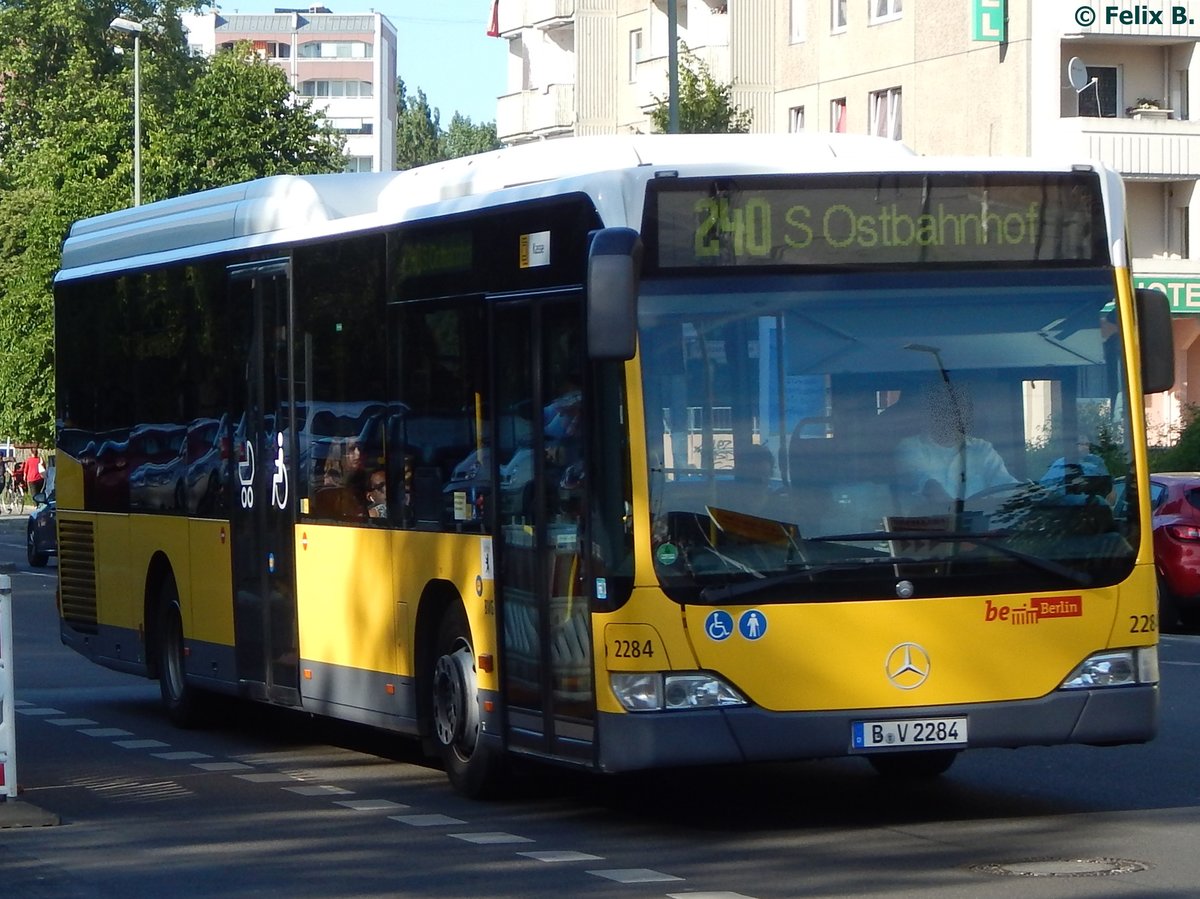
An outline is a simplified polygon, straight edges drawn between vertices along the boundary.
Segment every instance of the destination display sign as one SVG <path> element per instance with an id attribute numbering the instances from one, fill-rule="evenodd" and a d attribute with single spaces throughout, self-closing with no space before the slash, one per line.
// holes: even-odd
<path id="1" fill-rule="evenodd" d="M 1063 174 L 980 174 L 801 176 L 784 179 L 776 176 L 721 179 L 662 179 L 652 182 L 644 232 L 659 269 L 762 266 L 853 267 L 987 263 L 1045 265 L 1095 265 L 1107 262 L 1107 241 L 1099 179 L 1090 172 Z"/>

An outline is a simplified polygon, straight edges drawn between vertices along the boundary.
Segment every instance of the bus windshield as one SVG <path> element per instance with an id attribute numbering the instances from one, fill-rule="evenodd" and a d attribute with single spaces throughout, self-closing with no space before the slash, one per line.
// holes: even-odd
<path id="1" fill-rule="evenodd" d="M 1111 268 L 1015 268 L 945 269 L 667 277 L 643 282 L 639 322 L 645 398 L 653 551 L 658 580 L 677 601 L 694 603 L 869 600 L 1069 589 L 1110 585 L 1130 574 L 1138 538 L 1137 503 L 1113 490 L 1131 468 L 1128 386 Z"/>

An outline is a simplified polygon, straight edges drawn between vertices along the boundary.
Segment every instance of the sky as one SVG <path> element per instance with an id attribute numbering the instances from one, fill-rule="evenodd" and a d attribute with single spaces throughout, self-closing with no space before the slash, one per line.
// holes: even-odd
<path id="1" fill-rule="evenodd" d="M 456 111 L 470 117 L 474 123 L 496 120 L 496 98 L 506 92 L 507 39 L 486 37 L 492 10 L 491 0 L 324 0 L 323 5 L 333 13 L 346 14 L 380 12 L 392 23 L 398 34 L 397 71 L 411 96 L 418 88 L 424 91 L 430 106 L 439 110 L 441 126 L 446 127 Z M 275 8 L 305 9 L 314 3 L 264 0 L 225 0 L 219 7 L 225 15 L 273 12 Z"/>

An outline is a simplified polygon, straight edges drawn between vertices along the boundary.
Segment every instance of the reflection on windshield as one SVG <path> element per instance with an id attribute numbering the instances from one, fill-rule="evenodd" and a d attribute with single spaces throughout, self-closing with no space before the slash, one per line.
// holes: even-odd
<path id="1" fill-rule="evenodd" d="M 918 596 L 1028 591 L 1113 583 L 1129 572 L 1137 539 L 1135 514 L 1112 509 L 1113 480 L 1126 474 L 1130 463 L 1126 381 L 1110 273 L 1073 271 L 908 274 L 757 280 L 758 292 L 747 292 L 747 281 L 713 278 L 648 284 L 641 318 L 655 558 L 658 575 L 666 587 L 713 603 L 749 593 L 762 598 L 896 596 L 898 581 L 909 581 Z"/>

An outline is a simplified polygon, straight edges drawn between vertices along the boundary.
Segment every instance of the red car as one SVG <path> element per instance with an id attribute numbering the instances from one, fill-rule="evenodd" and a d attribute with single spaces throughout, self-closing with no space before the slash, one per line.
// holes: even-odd
<path id="1" fill-rule="evenodd" d="M 1155 557 L 1160 593 L 1160 614 L 1164 631 L 1172 630 L 1180 621 L 1191 630 L 1200 625 L 1200 472 L 1151 473 L 1150 480 L 1150 499 Z"/>

